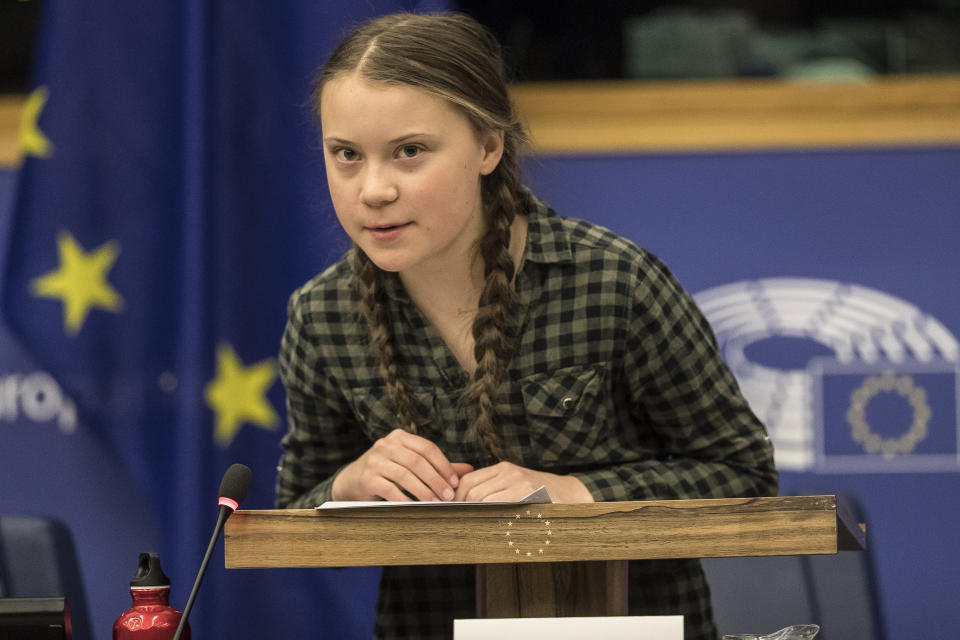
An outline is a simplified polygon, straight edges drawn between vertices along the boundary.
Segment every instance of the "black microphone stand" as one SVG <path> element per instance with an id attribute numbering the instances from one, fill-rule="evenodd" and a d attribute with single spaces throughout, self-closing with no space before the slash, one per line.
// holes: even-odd
<path id="1" fill-rule="evenodd" d="M 216 527 L 210 541 L 194 584 L 181 617 L 180 621 L 172 640 L 180 640 L 181 634 L 185 626 L 210 560 L 220 534 L 227 520 L 234 510 L 228 506 L 224 505 L 220 505 Z"/>

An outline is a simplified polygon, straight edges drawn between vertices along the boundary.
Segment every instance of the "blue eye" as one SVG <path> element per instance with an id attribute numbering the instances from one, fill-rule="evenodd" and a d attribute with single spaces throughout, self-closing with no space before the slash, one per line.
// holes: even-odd
<path id="1" fill-rule="evenodd" d="M 345 162 L 351 162 L 356 161 L 359 157 L 358 153 L 354 150 L 349 148 L 344 148 L 342 147 L 334 150 L 334 156 L 339 160 Z"/>

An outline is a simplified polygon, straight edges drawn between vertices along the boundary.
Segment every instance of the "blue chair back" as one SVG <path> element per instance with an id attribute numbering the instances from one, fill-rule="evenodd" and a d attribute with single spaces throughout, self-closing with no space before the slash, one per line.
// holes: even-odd
<path id="1" fill-rule="evenodd" d="M 56 519 L 26 515 L 0 515 L 0 597 L 12 598 L 65 597 L 69 608 L 74 640 L 92 640 L 84 589 L 73 538 L 67 526 Z"/>

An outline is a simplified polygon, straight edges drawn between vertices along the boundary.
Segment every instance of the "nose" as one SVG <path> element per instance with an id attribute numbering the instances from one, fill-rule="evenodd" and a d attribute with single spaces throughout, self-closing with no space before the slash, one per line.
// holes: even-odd
<path id="1" fill-rule="evenodd" d="M 367 165 L 361 188 L 360 196 L 363 203 L 371 207 L 381 207 L 395 201 L 399 194 L 397 186 L 389 169 L 383 166 Z"/>

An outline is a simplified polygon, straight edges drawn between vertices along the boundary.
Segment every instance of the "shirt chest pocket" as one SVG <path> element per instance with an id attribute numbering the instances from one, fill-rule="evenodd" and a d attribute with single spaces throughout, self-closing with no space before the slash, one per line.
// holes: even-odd
<path id="1" fill-rule="evenodd" d="M 522 392 L 531 448 L 532 463 L 544 466 L 564 466 L 594 461 L 598 457 L 597 442 L 603 440 L 608 430 L 606 401 L 607 395 L 607 369 L 601 366 L 591 367 L 572 367 L 530 377 L 522 381 Z"/>
<path id="2" fill-rule="evenodd" d="M 355 418 L 372 442 L 387 435 L 396 428 L 404 428 L 408 425 L 401 425 L 396 416 L 393 403 L 382 386 L 352 388 L 345 390 L 345 395 L 354 412 Z M 412 393 L 414 418 L 421 433 L 433 426 L 435 411 L 435 395 L 427 392 Z"/>

